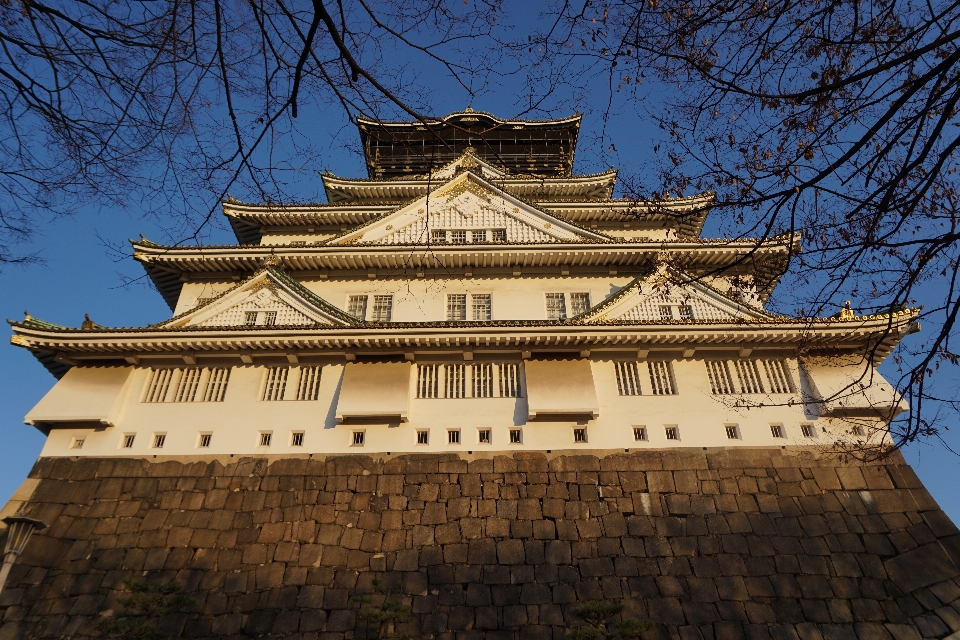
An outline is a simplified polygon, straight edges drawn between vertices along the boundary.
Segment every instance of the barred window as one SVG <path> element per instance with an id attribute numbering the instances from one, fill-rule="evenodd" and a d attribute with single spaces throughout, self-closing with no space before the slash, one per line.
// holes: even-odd
<path id="1" fill-rule="evenodd" d="M 737 425 L 726 425 L 725 428 L 726 435 L 728 439 L 739 439 L 739 431 Z"/>
<path id="2" fill-rule="evenodd" d="M 866 435 L 864 427 L 859 425 L 854 425 L 851 430 L 852 435 L 859 437 L 863 437 Z"/>
<path id="3" fill-rule="evenodd" d="M 154 434 L 153 448 L 162 448 L 165 443 L 166 434 Z"/>
<path id="4" fill-rule="evenodd" d="M 735 393 L 735 389 L 727 361 L 715 361 L 709 360 L 705 362 L 713 394 L 730 394 Z"/>
<path id="5" fill-rule="evenodd" d="M 321 376 L 322 366 L 301 366 L 297 392 L 297 400 L 304 401 L 316 401 L 319 396 L 319 387 Z"/>
<path id="6" fill-rule="evenodd" d="M 481 242 L 485 242 L 487 239 L 487 230 L 475 230 L 471 232 L 471 239 L 473 243 Z"/>
<path id="7" fill-rule="evenodd" d="M 575 443 L 587 443 L 587 435 L 586 428 L 581 427 L 577 427 L 573 429 L 573 439 Z"/>
<path id="8" fill-rule="evenodd" d="M 491 429 L 478 429 L 478 443 L 483 444 L 491 444 Z"/>
<path id="9" fill-rule="evenodd" d="M 276 401 L 283 400 L 288 374 L 288 367 L 271 367 L 266 369 L 265 380 L 261 400 L 266 401 Z"/>
<path id="10" fill-rule="evenodd" d="M 302 447 L 304 440 L 304 432 L 292 432 L 291 437 L 291 446 L 296 447 Z"/>
<path id="11" fill-rule="evenodd" d="M 450 243 L 455 244 L 466 244 L 467 240 L 467 230 L 450 230 Z"/>
<path id="12" fill-rule="evenodd" d="M 257 321 L 258 312 L 245 312 L 245 325 L 256 325 Z"/>
<path id="13" fill-rule="evenodd" d="M 801 429 L 802 435 L 807 438 L 816 438 L 816 431 L 814 425 L 810 424 L 802 424 Z"/>
<path id="14" fill-rule="evenodd" d="M 448 444 L 460 444 L 460 430 L 448 430 Z"/>
<path id="15" fill-rule="evenodd" d="M 660 320 L 670 320 L 674 319 L 673 311 L 672 306 L 668 305 L 659 305 Z"/>
<path id="16" fill-rule="evenodd" d="M 352 438 L 352 446 L 363 446 L 365 443 L 365 431 L 354 431 Z"/>
<path id="17" fill-rule="evenodd" d="M 639 426 L 641 427 L 633 427 L 634 441 L 644 441 L 648 440 L 646 427 Z"/>
<path id="18" fill-rule="evenodd" d="M 585 292 L 579 293 L 571 293 L 570 296 L 571 316 L 576 316 L 584 313 L 588 311 L 590 307 L 590 294 Z"/>
<path id="19" fill-rule="evenodd" d="M 197 368 L 183 369 L 178 382 L 174 397 L 174 402 L 194 402 L 198 388 L 201 374 L 201 369 Z"/>
<path id="20" fill-rule="evenodd" d="M 691 321 L 695 319 L 694 315 L 693 306 L 684 304 L 678 307 L 680 316 L 681 319 Z"/>
<path id="21" fill-rule="evenodd" d="M 546 302 L 547 318 L 553 320 L 562 320 L 567 318 L 564 293 L 546 293 Z"/>
<path id="22" fill-rule="evenodd" d="M 446 321 L 466 321 L 466 294 L 447 294 L 447 300 Z"/>
<path id="23" fill-rule="evenodd" d="M 205 388 L 203 398 L 205 402 L 223 402 L 229 378 L 230 368 L 214 368 L 209 370 L 210 372 Z"/>
<path id="24" fill-rule="evenodd" d="M 671 363 L 664 361 L 648 361 L 647 363 L 651 386 L 651 394 L 656 395 L 673 395 L 677 393 Z"/>
<path id="25" fill-rule="evenodd" d="M 149 379 L 146 393 L 143 401 L 150 403 L 157 403 L 165 401 L 173 375 L 174 369 L 153 369 Z"/>
<path id="26" fill-rule="evenodd" d="M 777 424 L 772 424 L 771 427 L 771 434 L 773 438 L 785 438 L 785 434 L 783 425 Z"/>
<path id="27" fill-rule="evenodd" d="M 444 230 L 435 229 L 431 231 L 431 242 L 434 244 L 442 244 L 446 243 L 446 231 Z"/>
<path id="28" fill-rule="evenodd" d="M 371 319 L 374 322 L 390 322 L 392 317 L 392 309 L 393 295 L 376 295 L 374 298 L 373 311 Z"/>
<path id="29" fill-rule="evenodd" d="M 435 364 L 420 364 L 418 368 L 417 398 L 439 398 L 439 365 Z"/>
<path id="30" fill-rule="evenodd" d="M 135 440 L 135 434 L 127 434 L 123 436 L 122 448 L 132 448 Z"/>
<path id="31" fill-rule="evenodd" d="M 670 426 L 665 428 L 665 435 L 667 440 L 679 440 L 679 432 L 677 426 Z"/>
<path id="32" fill-rule="evenodd" d="M 510 429 L 509 434 L 509 439 L 511 444 L 522 444 L 522 429 Z"/>
<path id="33" fill-rule="evenodd" d="M 495 229 L 491 231 L 491 242 L 506 242 L 507 238 L 506 229 Z"/>
<path id="34" fill-rule="evenodd" d="M 785 360 L 781 359 L 758 360 L 754 359 L 742 359 L 723 361 L 707 361 L 706 366 L 713 394 L 730 394 L 793 393 L 795 388 Z"/>
<path id="35" fill-rule="evenodd" d="M 205 433 L 207 434 L 200 434 L 198 443 L 198 447 L 203 448 L 209 448 L 212 440 L 212 434 Z"/>
<path id="36" fill-rule="evenodd" d="M 272 439 L 272 432 L 261 432 L 259 436 L 259 446 L 267 447 L 271 445 Z"/>
<path id="37" fill-rule="evenodd" d="M 494 396 L 493 373 L 493 364 L 489 363 L 476 363 L 471 366 L 473 386 L 473 397 L 478 398 L 489 398 Z"/>
<path id="38" fill-rule="evenodd" d="M 429 444 L 429 430 L 417 430 L 417 445 L 425 445 Z"/>
<path id="39" fill-rule="evenodd" d="M 501 397 L 520 397 L 519 366 L 517 363 L 505 363 L 499 365 L 500 381 L 500 393 Z"/>
<path id="40" fill-rule="evenodd" d="M 366 317 L 368 295 L 350 295 L 348 301 L 348 313 L 364 321 Z"/>
<path id="41" fill-rule="evenodd" d="M 472 316 L 472 320 L 477 321 L 487 321 L 491 320 L 492 315 L 491 294 L 475 294 L 471 296 Z"/>
<path id="42" fill-rule="evenodd" d="M 735 360 L 734 363 L 740 385 L 741 393 L 748 394 L 753 394 L 764 393 L 764 390 L 757 361 L 753 360 Z"/>
<path id="43" fill-rule="evenodd" d="M 759 361 L 770 393 L 776 393 L 783 394 L 796 392 L 785 360 L 781 359 L 766 359 Z"/>
<path id="44" fill-rule="evenodd" d="M 445 366 L 445 374 L 446 382 L 445 389 L 447 398 L 462 398 L 466 397 L 465 365 L 461 364 L 449 364 Z"/>
<path id="45" fill-rule="evenodd" d="M 276 323 L 277 315 L 277 311 L 265 311 L 264 326 L 274 326 Z"/>
<path id="46" fill-rule="evenodd" d="M 151 370 L 143 400 L 147 403 L 174 402 L 218 402 L 223 400 L 229 375 L 229 368 L 190 368 L 163 368 Z"/>
<path id="47" fill-rule="evenodd" d="M 520 397 L 519 363 L 492 363 L 476 362 L 468 364 L 457 363 L 447 364 L 424 363 L 417 366 L 416 397 L 420 399 Z"/>
<path id="48" fill-rule="evenodd" d="M 618 390 L 619 395 L 626 396 L 636 396 L 641 394 L 640 378 L 638 364 L 636 361 L 618 361 L 614 363 L 616 374 Z"/>

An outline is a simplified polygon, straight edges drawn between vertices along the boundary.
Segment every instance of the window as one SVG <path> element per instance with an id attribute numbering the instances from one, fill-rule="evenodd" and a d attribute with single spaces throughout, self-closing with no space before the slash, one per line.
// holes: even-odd
<path id="1" fill-rule="evenodd" d="M 735 360 L 734 363 L 736 372 L 740 383 L 741 393 L 750 394 L 764 393 L 764 390 L 757 361 L 753 360 Z"/>
<path id="2" fill-rule="evenodd" d="M 509 439 L 511 444 L 522 444 L 522 429 L 510 429 L 509 434 Z"/>
<path id="3" fill-rule="evenodd" d="M 641 395 L 640 378 L 639 374 L 638 363 L 634 361 L 618 361 L 614 363 L 616 372 L 618 391 L 619 395 L 626 396 L 634 396 Z"/>
<path id="4" fill-rule="evenodd" d="M 283 400 L 289 369 L 288 367 L 269 367 L 266 371 L 264 385 L 261 400 L 266 401 L 276 401 Z"/>
<path id="5" fill-rule="evenodd" d="M 229 368 L 214 368 L 209 370 L 209 376 L 206 383 L 203 398 L 205 402 L 223 402 L 229 377 Z"/>
<path id="6" fill-rule="evenodd" d="M 671 363 L 664 361 L 647 361 L 648 369 L 651 385 L 651 393 L 654 395 L 673 395 L 677 393 L 674 380 Z"/>
<path id="7" fill-rule="evenodd" d="M 711 361 L 709 360 L 705 362 L 713 394 L 733 394 L 735 388 L 730 373 L 727 361 Z"/>
<path id="8" fill-rule="evenodd" d="M 268 326 L 272 326 L 276 324 L 277 315 L 277 311 L 266 311 L 265 314 L 264 325 Z"/>
<path id="9" fill-rule="evenodd" d="M 467 240 L 467 230 L 450 230 L 450 243 L 455 244 L 466 244 Z"/>
<path id="10" fill-rule="evenodd" d="M 573 429 L 573 439 L 575 443 L 587 443 L 587 437 L 586 428 L 582 427 L 577 427 Z"/>
<path id="11" fill-rule="evenodd" d="M 148 403 L 171 402 L 194 402 L 200 400 L 206 402 L 218 402 L 224 399 L 229 373 L 229 368 L 172 368 L 168 369 L 152 369 L 143 400 Z M 203 389 L 202 394 L 198 393 L 202 385 Z M 169 391 L 173 387 L 172 395 Z"/>
<path id="12" fill-rule="evenodd" d="M 85 438 L 78 438 L 74 437 L 71 441 L 70 448 L 73 449 L 81 449 L 85 441 Z"/>
<path id="13" fill-rule="evenodd" d="M 431 242 L 434 244 L 441 244 L 446 243 L 446 230 L 441 230 L 435 229 L 431 231 Z"/>
<path id="14" fill-rule="evenodd" d="M 707 361 L 706 366 L 712 389 L 714 394 L 730 394 L 793 393 L 795 389 L 785 361 L 781 359 L 755 360 L 742 359 L 725 361 Z"/>
<path id="15" fill-rule="evenodd" d="M 473 386 L 473 397 L 478 398 L 489 398 L 494 396 L 493 377 L 493 364 L 489 363 L 474 363 L 471 367 Z"/>
<path id="16" fill-rule="evenodd" d="M 460 444 L 460 430 L 448 430 L 448 444 Z"/>
<path id="17" fill-rule="evenodd" d="M 487 321 L 491 320 L 492 315 L 491 294 L 475 294 L 471 296 L 472 310 L 472 321 Z"/>
<path id="18" fill-rule="evenodd" d="M 725 428 L 726 435 L 728 439 L 739 439 L 739 431 L 737 425 L 726 425 Z"/>
<path id="19" fill-rule="evenodd" d="M 466 368 L 464 364 L 449 364 L 445 366 L 446 388 L 446 398 L 462 398 L 466 397 L 465 370 Z"/>
<path id="20" fill-rule="evenodd" d="M 565 298 L 563 293 L 546 293 L 546 302 L 547 318 L 553 320 L 561 320 L 566 319 L 566 315 Z"/>
<path id="21" fill-rule="evenodd" d="M 302 447 L 304 440 L 304 432 L 292 432 L 291 437 L 291 447 Z"/>
<path id="22" fill-rule="evenodd" d="M 470 233 L 471 240 L 473 243 L 486 242 L 487 238 L 487 230 L 475 230 Z"/>
<path id="23" fill-rule="evenodd" d="M 417 430 L 417 445 L 429 445 L 429 430 Z"/>
<path id="24" fill-rule="evenodd" d="M 153 448 L 163 448 L 165 442 L 166 434 L 154 434 L 153 444 Z"/>
<path id="25" fill-rule="evenodd" d="M 785 360 L 781 359 L 759 360 L 770 393 L 784 394 L 796 392 Z"/>
<path id="26" fill-rule="evenodd" d="M 783 425 L 777 424 L 770 425 L 771 430 L 771 434 L 773 438 L 785 438 L 785 434 Z"/>
<path id="27" fill-rule="evenodd" d="M 268 447 L 271 445 L 272 437 L 272 432 L 260 432 L 259 437 L 259 446 L 264 447 Z"/>
<path id="28" fill-rule="evenodd" d="M 679 432 L 677 426 L 669 426 L 665 428 L 665 434 L 667 440 L 679 440 Z"/>
<path id="29" fill-rule="evenodd" d="M 590 308 L 590 298 L 589 293 L 570 293 L 571 315 L 576 316 L 587 312 Z"/>
<path id="30" fill-rule="evenodd" d="M 417 365 L 416 395 L 418 399 L 520 397 L 519 363 L 490 363 L 476 362 L 468 364 L 462 363 L 440 364 L 426 363 Z"/>
<path id="31" fill-rule="evenodd" d="M 256 325 L 257 321 L 258 312 L 245 312 L 245 324 L 251 326 Z"/>
<path id="32" fill-rule="evenodd" d="M 173 374 L 174 369 L 153 369 L 148 384 L 147 391 L 143 401 L 150 403 L 164 402 L 168 391 Z"/>
<path id="33" fill-rule="evenodd" d="M 807 438 L 816 438 L 816 431 L 814 425 L 810 424 L 802 424 L 801 427 L 802 435 Z"/>
<path id="34" fill-rule="evenodd" d="M 499 365 L 500 397 L 520 397 L 519 370 L 519 365 L 516 363 L 505 363 Z"/>
<path id="35" fill-rule="evenodd" d="M 352 446 L 363 446 L 365 442 L 365 431 L 353 431 L 352 436 Z"/>
<path id="36" fill-rule="evenodd" d="M 491 429 L 478 429 L 478 443 L 483 444 L 491 444 Z"/>
<path id="37" fill-rule="evenodd" d="M 446 321 L 465 321 L 467 305 L 466 300 L 466 294 L 447 294 L 447 300 Z"/>
<path id="38" fill-rule="evenodd" d="M 674 316 L 672 306 L 668 305 L 660 305 L 659 307 L 660 319 L 665 321 L 669 320 L 673 320 Z"/>
<path id="39" fill-rule="evenodd" d="M 366 319 L 367 304 L 368 296 L 366 295 L 351 295 L 348 299 L 348 313 L 362 320 Z"/>
<path id="40" fill-rule="evenodd" d="M 678 307 L 680 319 L 684 320 L 691 321 L 695 319 L 694 314 L 693 307 L 689 305 L 683 304 Z"/>
<path id="41" fill-rule="evenodd" d="M 300 369 L 300 377 L 298 382 L 297 395 L 297 400 L 302 401 L 316 401 L 319 396 L 319 387 L 321 376 L 322 366 L 302 366 Z"/>
<path id="42" fill-rule="evenodd" d="M 374 298 L 373 311 L 371 319 L 374 322 L 390 322 L 392 317 L 392 309 L 393 295 L 376 295 Z"/>
<path id="43" fill-rule="evenodd" d="M 865 437 L 865 429 L 861 426 L 858 425 L 853 427 L 851 431 L 854 436 L 861 437 Z M 81 443 L 82 446 L 82 440 Z"/>
<path id="44" fill-rule="evenodd" d="M 635 441 L 647 441 L 647 432 L 646 428 L 642 426 L 633 427 L 633 433 Z"/>
<path id="45" fill-rule="evenodd" d="M 135 440 L 135 434 L 124 434 L 122 442 L 122 448 L 132 448 Z"/>
<path id="46" fill-rule="evenodd" d="M 174 402 L 193 402 L 196 395 L 200 379 L 201 369 L 197 368 L 183 369 L 178 382 L 174 397 Z"/>
<path id="47" fill-rule="evenodd" d="M 420 364 L 418 367 L 417 398 L 438 398 L 439 365 L 433 364 Z"/>
<path id="48" fill-rule="evenodd" d="M 506 229 L 495 229 L 491 231 L 491 242 L 506 242 L 507 238 Z"/>
<path id="49" fill-rule="evenodd" d="M 199 439 L 198 446 L 201 448 L 206 448 L 210 447 L 211 442 L 212 438 L 212 434 L 206 433 L 208 434 L 200 434 Z"/>

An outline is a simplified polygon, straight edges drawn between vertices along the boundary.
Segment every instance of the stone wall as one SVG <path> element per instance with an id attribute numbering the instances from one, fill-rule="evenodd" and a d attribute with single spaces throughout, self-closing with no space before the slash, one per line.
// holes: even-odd
<path id="1" fill-rule="evenodd" d="M 960 534 L 899 456 L 869 466 L 803 450 L 775 449 L 518 454 L 510 456 L 407 455 L 375 460 L 367 456 L 169 460 L 41 458 L 30 475 L 36 487 L 18 510 L 52 525 L 34 536 L 0 596 L 0 639 L 92 636 L 99 616 L 117 609 L 125 578 L 174 579 L 197 601 L 194 609 L 162 619 L 164 631 L 182 637 L 277 637 L 337 640 L 355 637 L 357 603 L 350 596 L 369 593 L 374 576 L 399 586 L 415 613 L 412 636 L 453 640 L 563 639 L 573 605 L 594 599 L 624 602 L 628 614 L 658 623 L 650 638 L 860 638 L 944 638 L 960 629 Z"/>

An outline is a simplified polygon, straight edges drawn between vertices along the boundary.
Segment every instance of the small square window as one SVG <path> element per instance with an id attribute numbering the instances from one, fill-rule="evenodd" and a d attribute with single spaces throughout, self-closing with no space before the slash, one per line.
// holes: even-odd
<path id="1" fill-rule="evenodd" d="M 431 231 L 431 242 L 435 244 L 441 244 L 446 243 L 446 231 L 444 230 L 435 229 Z"/>
<path id="2" fill-rule="evenodd" d="M 201 448 L 207 448 L 211 445 L 212 436 L 211 434 L 200 434 L 198 446 Z"/>
<path id="3" fill-rule="evenodd" d="M 291 446 L 296 447 L 302 447 L 304 439 L 304 432 L 293 432 L 291 438 Z"/>
<path id="4" fill-rule="evenodd" d="M 352 434 L 352 446 L 363 446 L 365 441 L 365 431 L 354 431 Z"/>
<path id="5" fill-rule="evenodd" d="M 860 437 L 864 437 L 865 435 L 865 431 L 863 427 L 858 425 L 853 427 L 851 431 L 854 436 Z"/>
<path id="6" fill-rule="evenodd" d="M 135 440 L 135 434 L 127 434 L 123 436 L 122 444 L 122 448 L 132 448 Z"/>
<path id="7" fill-rule="evenodd" d="M 478 432 L 478 442 L 482 444 L 491 444 L 491 429 L 479 429 Z"/>
<path id="8" fill-rule="evenodd" d="M 728 439 L 739 439 L 739 431 L 737 425 L 726 425 L 725 428 L 726 435 Z"/>
<path id="9" fill-rule="evenodd" d="M 272 437 L 272 432 L 261 432 L 259 439 L 259 446 L 267 447 L 271 445 Z"/>
<path id="10" fill-rule="evenodd" d="M 277 311 L 269 311 L 265 313 L 264 325 L 272 326 L 276 324 L 277 315 Z"/>
<path id="11" fill-rule="evenodd" d="M 366 314 L 368 295 L 351 295 L 348 299 L 348 313 L 362 320 L 366 320 Z"/>
<path id="12" fill-rule="evenodd" d="M 578 427 L 573 429 L 573 438 L 575 443 L 587 443 L 587 435 L 586 428 L 582 427 Z"/>
<path id="13" fill-rule="evenodd" d="M 495 229 L 491 231 L 491 242 L 506 242 L 507 238 L 506 229 Z"/>
<path id="14" fill-rule="evenodd" d="M 672 306 L 668 305 L 659 305 L 659 311 L 661 320 L 668 321 L 674 319 L 673 310 Z"/>
<path id="15" fill-rule="evenodd" d="M 166 434 L 155 434 L 153 442 L 153 448 L 163 448 L 165 441 Z"/>
<path id="16" fill-rule="evenodd" d="M 82 449 L 85 439 L 83 438 L 73 438 L 70 445 L 70 448 L 75 449 Z"/>
<path id="17" fill-rule="evenodd" d="M 510 429 L 509 433 L 510 443 L 513 444 L 522 444 L 522 429 Z"/>
<path id="18" fill-rule="evenodd" d="M 783 426 L 779 424 L 772 424 L 771 427 L 771 433 L 772 437 L 777 438 L 785 438 L 785 434 Z"/>
<path id="19" fill-rule="evenodd" d="M 245 325 L 256 325 L 258 312 L 245 312 Z"/>
<path id="20" fill-rule="evenodd" d="M 692 306 L 688 305 L 681 305 L 677 308 L 679 309 L 680 317 L 683 320 L 691 321 L 695 319 L 693 310 Z"/>
<path id="21" fill-rule="evenodd" d="M 460 444 L 460 430 L 448 430 L 448 444 Z"/>
<path id="22" fill-rule="evenodd" d="M 810 424 L 802 424 L 801 427 L 802 435 L 807 438 L 816 438 L 816 431 L 814 425 Z"/>
<path id="23" fill-rule="evenodd" d="M 418 430 L 417 433 L 417 445 L 427 445 L 429 442 L 429 430 Z"/>
<path id="24" fill-rule="evenodd" d="M 635 441 L 645 441 L 648 439 L 646 427 L 633 427 L 633 433 Z"/>
<path id="25" fill-rule="evenodd" d="M 453 244 L 466 244 L 467 240 L 467 234 L 466 230 L 450 230 L 450 242 Z"/>
<path id="26" fill-rule="evenodd" d="M 677 426 L 672 426 L 670 427 L 665 427 L 665 434 L 667 440 L 679 440 L 679 432 Z"/>

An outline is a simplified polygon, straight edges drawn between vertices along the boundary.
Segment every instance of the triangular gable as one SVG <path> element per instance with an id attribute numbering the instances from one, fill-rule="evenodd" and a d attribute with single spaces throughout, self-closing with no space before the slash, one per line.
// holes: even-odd
<path id="1" fill-rule="evenodd" d="M 468 170 L 432 192 L 371 223 L 344 234 L 330 241 L 331 245 L 362 243 L 407 245 L 434 243 L 432 231 L 467 231 L 465 243 L 499 241 L 494 231 L 505 232 L 505 243 L 555 243 L 611 240 L 607 235 L 585 229 L 556 217 L 504 191 Z"/>
<path id="2" fill-rule="evenodd" d="M 357 324 L 361 322 L 317 296 L 282 272 L 272 267 L 266 267 L 246 280 L 215 298 L 181 315 L 154 326 L 158 328 L 269 326 L 344 326 Z"/>
<path id="3" fill-rule="evenodd" d="M 476 170 L 484 176 L 495 176 L 499 178 L 506 178 L 506 173 L 502 170 L 490 164 L 478 156 L 472 147 L 467 149 L 460 157 L 452 161 L 432 174 L 432 178 L 436 180 L 446 180 L 454 178 L 457 174 L 458 168 L 463 169 L 471 169 Z"/>
<path id="4" fill-rule="evenodd" d="M 572 320 L 589 323 L 636 321 L 649 322 L 733 320 L 768 320 L 776 317 L 737 301 L 704 283 L 668 267 L 662 265 L 653 272 L 639 276 L 608 299 Z"/>

